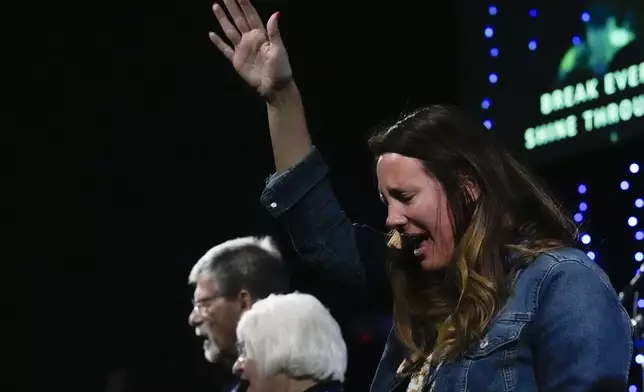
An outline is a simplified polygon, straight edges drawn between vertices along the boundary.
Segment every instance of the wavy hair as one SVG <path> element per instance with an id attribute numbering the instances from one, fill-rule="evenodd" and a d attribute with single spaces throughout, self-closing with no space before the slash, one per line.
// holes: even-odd
<path id="1" fill-rule="evenodd" d="M 369 140 L 369 146 L 376 159 L 387 152 L 419 159 L 427 174 L 439 182 L 447 198 L 455 242 L 453 259 L 445 270 L 423 272 L 395 230 L 390 233 L 389 246 L 391 253 L 389 270 L 394 302 L 394 327 L 398 337 L 409 350 L 411 362 L 418 364 L 430 356 L 433 362 L 452 360 L 463 354 L 470 344 L 482 337 L 491 320 L 507 300 L 515 272 L 542 252 L 575 243 L 577 235 L 577 227 L 561 210 L 554 198 L 504 149 L 496 143 L 490 131 L 475 122 L 455 107 L 438 105 L 421 108 L 404 117 L 393 125 L 376 132 Z M 468 188 L 473 185 L 479 191 L 475 200 Z"/>
<path id="2" fill-rule="evenodd" d="M 248 358 L 256 361 L 262 375 L 268 376 L 283 372 L 293 378 L 323 381 L 344 381 L 347 363 L 347 348 L 339 325 L 322 303 L 312 295 L 296 292 L 282 295 L 273 294 L 255 303 L 252 308 L 245 312 L 241 317 L 236 330 L 238 339 Z"/>

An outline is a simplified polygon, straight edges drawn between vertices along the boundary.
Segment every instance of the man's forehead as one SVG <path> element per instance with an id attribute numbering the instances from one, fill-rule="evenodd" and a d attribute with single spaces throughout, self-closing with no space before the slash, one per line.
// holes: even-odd
<path id="1" fill-rule="evenodd" d="M 206 278 L 201 278 L 197 279 L 194 292 L 194 299 L 198 300 L 216 295 L 218 294 L 218 286 L 215 277 L 210 277 Z"/>

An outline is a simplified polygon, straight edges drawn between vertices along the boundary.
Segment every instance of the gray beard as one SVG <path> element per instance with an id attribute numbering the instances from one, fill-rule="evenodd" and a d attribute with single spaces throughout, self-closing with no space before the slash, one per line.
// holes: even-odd
<path id="1" fill-rule="evenodd" d="M 218 346 L 216 344 L 209 340 L 205 340 L 203 348 L 204 352 L 204 356 L 208 362 L 214 363 L 217 362 L 218 358 L 220 355 L 220 350 Z"/>

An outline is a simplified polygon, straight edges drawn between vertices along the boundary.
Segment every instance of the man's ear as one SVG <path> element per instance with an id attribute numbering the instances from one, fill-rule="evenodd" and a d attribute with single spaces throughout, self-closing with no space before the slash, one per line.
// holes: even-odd
<path id="1" fill-rule="evenodd" d="M 246 289 L 242 289 L 238 294 L 238 300 L 240 305 L 240 309 L 243 311 L 249 310 L 252 307 L 254 300 L 252 296 Z"/>

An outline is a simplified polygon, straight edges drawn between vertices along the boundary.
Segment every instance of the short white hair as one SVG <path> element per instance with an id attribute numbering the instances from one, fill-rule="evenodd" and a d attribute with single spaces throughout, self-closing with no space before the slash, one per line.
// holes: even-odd
<path id="1" fill-rule="evenodd" d="M 245 247 L 257 247 L 277 259 L 281 259 L 281 255 L 274 241 L 270 236 L 258 237 L 249 236 L 232 239 L 215 246 L 208 250 L 194 265 L 189 275 L 189 283 L 194 284 L 200 278 L 210 275 L 213 269 L 213 265 L 219 256 L 228 252 L 238 250 Z"/>
<path id="2" fill-rule="evenodd" d="M 243 345 L 246 358 L 256 361 L 260 372 L 264 375 L 273 375 L 283 371 L 294 377 L 310 377 L 317 380 L 327 380 L 344 381 L 347 363 L 347 349 L 339 325 L 326 308 L 313 295 L 297 293 L 272 295 L 255 303 L 252 307 L 242 315 L 237 327 L 237 338 Z"/>

